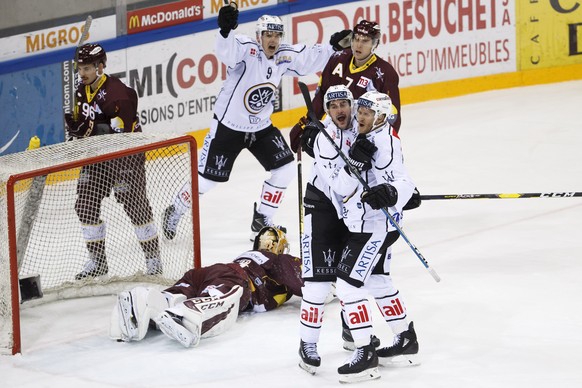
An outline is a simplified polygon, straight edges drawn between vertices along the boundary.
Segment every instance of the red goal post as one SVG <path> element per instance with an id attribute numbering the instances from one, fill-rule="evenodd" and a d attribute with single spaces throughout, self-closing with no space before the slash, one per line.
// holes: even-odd
<path id="1" fill-rule="evenodd" d="M 60 299 L 113 294 L 139 283 L 171 285 L 189 269 L 200 267 L 201 259 L 199 207 L 198 195 L 193 195 L 191 213 L 187 213 L 180 222 L 174 240 L 165 239 L 162 229 L 163 210 L 173 203 L 175 194 L 187 181 L 191 182 L 192 193 L 198 193 L 196 140 L 189 136 L 130 133 L 98 136 L 66 142 L 0 157 L 0 355 L 21 353 L 20 309 Z M 108 164 L 114 169 L 138 158 L 145 167 L 146 194 L 126 195 L 124 203 L 119 203 L 118 192 L 129 193 L 123 185 L 115 185 L 101 203 L 100 219 L 103 225 L 108 272 L 105 276 L 75 280 L 75 276 L 89 258 L 87 238 L 82 231 L 75 204 L 77 199 L 77 186 L 83 167 Z M 146 275 L 144 239 L 139 225 L 131 223 L 128 210 L 135 202 L 140 210 L 149 207 L 153 216 L 163 270 L 162 275 Z M 27 299 L 21 281 L 34 279 L 33 284 L 40 292 Z"/>

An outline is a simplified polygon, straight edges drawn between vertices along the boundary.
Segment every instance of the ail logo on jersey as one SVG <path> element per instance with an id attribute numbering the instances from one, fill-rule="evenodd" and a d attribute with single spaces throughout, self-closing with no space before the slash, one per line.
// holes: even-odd
<path id="1" fill-rule="evenodd" d="M 267 203 L 274 204 L 279 204 L 281 201 L 283 197 L 283 192 L 281 191 L 276 190 L 275 192 L 265 191 L 263 198 Z"/>
<path id="2" fill-rule="evenodd" d="M 251 49 L 250 47 L 250 52 L 248 53 L 252 56 L 257 56 L 257 51 L 253 46 Z"/>
<path id="3" fill-rule="evenodd" d="M 366 89 L 371 82 L 371 80 L 370 79 L 365 77 L 361 77 L 358 82 L 357 85 L 359 87 Z"/>
<path id="4" fill-rule="evenodd" d="M 271 83 L 266 83 L 257 85 L 249 89 L 246 93 L 244 99 L 246 109 L 252 114 L 256 114 L 263 110 L 268 104 L 270 104 L 276 89 L 275 85 Z"/>
<path id="5" fill-rule="evenodd" d="M 311 323 L 320 324 L 322 323 L 323 317 L 324 312 L 320 312 L 320 309 L 316 307 L 309 307 L 309 309 L 302 309 L 301 312 L 300 319 L 305 322 Z"/>
<path id="6" fill-rule="evenodd" d="M 363 304 L 357 306 L 358 311 L 352 312 L 348 314 L 348 321 L 353 325 L 361 325 L 370 322 L 370 315 L 365 305 Z"/>
<path id="7" fill-rule="evenodd" d="M 383 306 L 382 306 L 381 310 L 384 316 L 391 317 L 399 316 L 404 314 L 404 309 L 399 299 L 395 297 L 395 299 L 390 301 L 391 305 Z"/>

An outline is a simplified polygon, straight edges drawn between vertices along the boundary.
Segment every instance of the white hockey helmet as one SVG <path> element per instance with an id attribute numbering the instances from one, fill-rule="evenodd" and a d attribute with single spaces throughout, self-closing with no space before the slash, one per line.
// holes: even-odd
<path id="1" fill-rule="evenodd" d="M 324 110 L 328 115 L 329 104 L 331 101 L 338 100 L 347 100 L 352 108 L 352 110 L 354 105 L 353 102 L 353 95 L 349 89 L 344 85 L 333 85 L 328 88 L 324 95 Z"/>
<path id="2" fill-rule="evenodd" d="M 372 110 L 375 112 L 374 119 L 374 126 L 376 127 L 383 124 L 387 121 L 391 126 L 395 122 L 398 114 L 397 109 L 394 107 L 390 98 L 387 94 L 381 93 L 377 91 L 368 91 L 357 100 L 357 107 L 364 107 Z M 377 119 L 382 115 L 386 115 L 385 121 L 380 124 L 376 124 Z"/>
<path id="3" fill-rule="evenodd" d="M 261 42 L 262 33 L 265 31 L 270 31 L 277 32 L 281 33 L 281 37 L 285 36 L 284 35 L 284 25 L 282 19 L 278 16 L 266 15 L 262 15 L 258 20 L 256 26 L 256 37 L 258 42 Z"/>
<path id="4" fill-rule="evenodd" d="M 255 238 L 253 248 L 255 250 L 266 250 L 276 254 L 288 253 L 289 247 L 285 233 L 281 230 L 274 227 L 266 226 L 261 229 Z"/>

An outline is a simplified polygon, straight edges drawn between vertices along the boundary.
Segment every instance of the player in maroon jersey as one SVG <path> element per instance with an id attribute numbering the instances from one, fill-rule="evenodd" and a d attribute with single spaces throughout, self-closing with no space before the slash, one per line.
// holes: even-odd
<path id="1" fill-rule="evenodd" d="M 393 128 L 398 132 L 400 128 L 401 118 L 401 110 L 399 84 L 399 77 L 392 65 L 374 53 L 378 46 L 381 34 L 379 25 L 375 22 L 362 20 L 353 29 L 351 47 L 334 53 L 329 60 L 322 72 L 317 90 L 313 100 L 313 107 L 317 117 L 321 119 L 324 114 L 323 102 L 325 93 L 330 86 L 339 85 L 347 86 L 356 100 L 366 92 L 375 90 L 389 95 L 399 114 Z M 300 142 L 303 150 L 313 157 L 312 145 L 317 133 L 306 132 L 303 136 L 303 129 L 308 120 L 304 116 L 291 130 L 290 137 L 292 150 L 296 153 Z"/>
<path id="2" fill-rule="evenodd" d="M 105 239 L 106 233 L 105 222 L 100 217 L 102 200 L 113 192 L 117 201 L 122 204 L 134 227 L 146 260 L 146 275 L 162 274 L 162 265 L 160 260 L 158 236 L 150 204 L 146 194 L 145 155 L 140 154 L 82 167 L 77 187 L 77 198 L 75 209 L 82 225 L 82 231 L 90 257 L 81 272 L 76 275 L 76 280 L 104 275 L 109 271 L 105 251 Z M 98 44 L 85 44 L 79 48 L 77 65 L 82 83 L 76 90 L 76 117 L 72 114 L 64 114 L 69 137 L 79 139 L 85 137 L 128 132 L 142 132 L 137 113 L 138 97 L 136 92 L 119 80 L 104 73 L 107 59 L 105 50 Z"/>
<path id="3" fill-rule="evenodd" d="M 263 227 L 255 238 L 253 249 L 240 254 L 232 263 L 223 264 L 219 263 L 197 269 L 188 270 L 181 279 L 163 292 L 147 287 L 137 287 L 129 291 L 120 293 L 111 319 L 111 338 L 127 341 L 138 341 L 144 338 L 151 318 L 163 332 L 186 347 L 196 346 L 201 337 L 207 337 L 219 334 L 227 329 L 235 322 L 239 312 L 247 311 L 262 312 L 275 309 L 295 295 L 300 296 L 303 283 L 301 275 L 301 259 L 288 254 L 288 246 L 286 236 L 281 230 L 271 227 Z"/>

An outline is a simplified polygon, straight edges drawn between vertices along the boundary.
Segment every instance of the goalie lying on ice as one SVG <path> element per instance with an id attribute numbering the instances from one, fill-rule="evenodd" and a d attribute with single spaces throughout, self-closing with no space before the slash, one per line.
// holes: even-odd
<path id="1" fill-rule="evenodd" d="M 174 285 L 163 291 L 150 287 L 137 287 L 119 294 L 111 316 L 110 338 L 127 342 L 143 340 L 150 326 L 156 327 L 169 337 L 178 341 L 185 347 L 197 346 L 201 338 L 215 336 L 225 331 L 233 325 L 237 318 L 239 312 L 250 310 L 262 312 L 274 309 L 281 305 L 295 295 L 300 296 L 303 283 L 301 276 L 301 260 L 288 254 L 288 246 L 285 234 L 274 227 L 264 227 L 254 240 L 253 250 L 242 253 L 232 263 L 212 265 L 187 271 Z"/>

